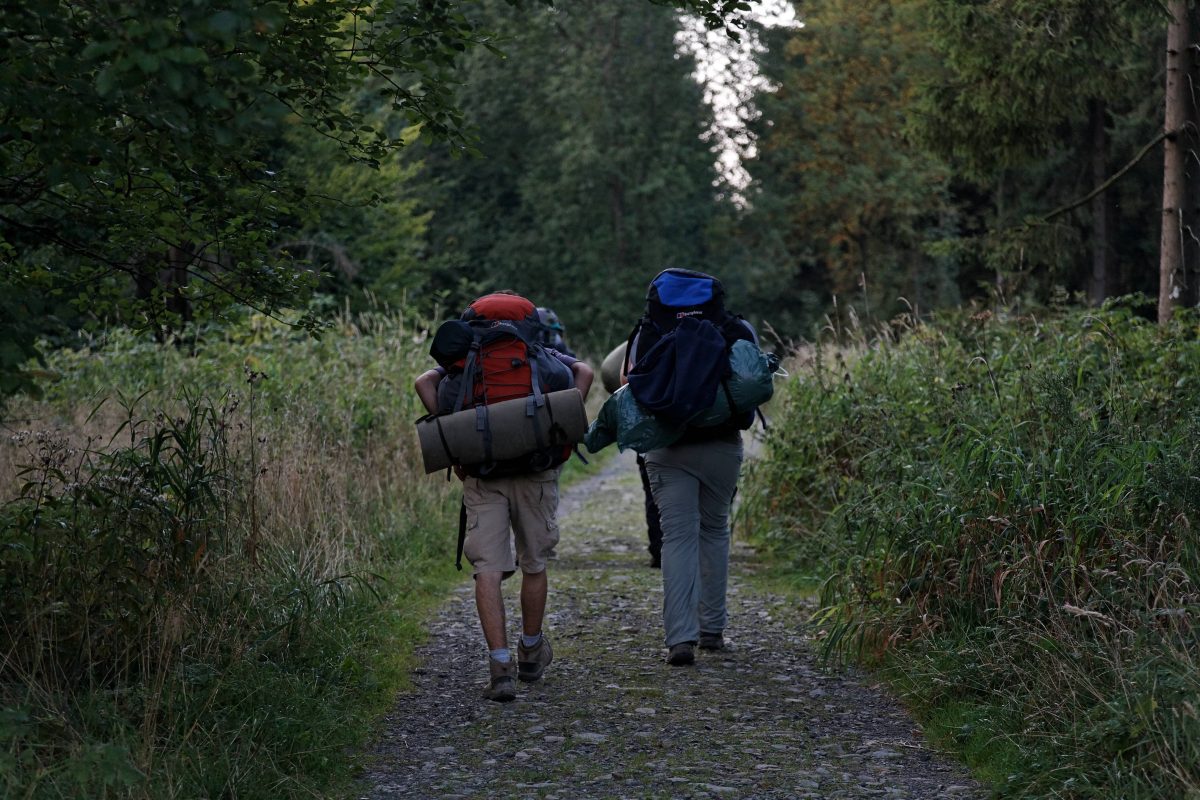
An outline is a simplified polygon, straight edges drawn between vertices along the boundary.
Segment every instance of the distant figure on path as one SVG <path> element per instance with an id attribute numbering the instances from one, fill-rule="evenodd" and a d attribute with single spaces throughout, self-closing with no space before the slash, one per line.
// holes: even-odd
<path id="1" fill-rule="evenodd" d="M 661 568 L 662 531 L 659 512 L 654 500 L 650 485 L 644 456 L 639 453 L 636 459 L 643 490 L 648 544 L 647 548 L 650 555 L 649 566 L 653 568 Z M 610 394 L 616 392 L 621 386 L 628 340 L 612 350 L 605 358 L 601 370 L 604 387 Z"/>
<path id="2" fill-rule="evenodd" d="M 645 516 L 647 527 L 648 549 L 650 556 L 649 567 L 661 569 L 661 557 L 663 542 L 663 533 L 661 525 L 661 516 L 653 495 L 648 472 L 646 459 L 644 455 L 638 454 L 636 460 L 642 484 L 644 496 Z"/>
<path id="3" fill-rule="evenodd" d="M 555 350 L 566 355 L 574 357 L 575 353 L 568 347 L 565 341 L 565 328 L 556 312 L 552 309 L 547 307 L 538 307 L 537 312 L 539 323 L 539 342 L 544 346 Z"/>
<path id="4" fill-rule="evenodd" d="M 754 409 L 735 414 L 727 421 L 711 427 L 689 427 L 681 438 L 672 445 L 644 454 L 646 477 L 659 513 L 662 532 L 661 565 L 664 591 L 663 614 L 668 663 L 677 667 L 695 662 L 694 647 L 716 651 L 725 648 L 724 633 L 727 621 L 726 598 L 730 538 L 729 519 L 743 457 L 741 432 L 753 424 Z M 647 404 L 644 396 L 673 397 L 693 404 L 683 408 L 662 407 L 661 415 L 675 414 L 686 420 L 699 408 L 710 406 L 722 383 L 720 374 L 728 369 L 728 347 L 739 338 L 758 343 L 749 323 L 725 310 L 723 285 L 714 277 L 689 270 L 667 269 L 649 284 L 646 313 L 630 338 L 622 376 L 640 403 Z"/>
<path id="5" fill-rule="evenodd" d="M 560 448 L 555 452 L 540 452 L 513 462 L 454 468 L 464 487 L 461 549 L 473 568 L 477 612 L 488 648 L 489 679 L 483 696 L 493 701 L 507 701 L 515 699 L 515 680 L 538 681 L 552 660 L 551 644 L 541 629 L 548 595 L 546 560 L 559 540 L 557 516 L 559 467 L 571 451 Z M 591 367 L 573 357 L 535 343 L 539 318 L 532 302 L 510 292 L 499 292 L 476 299 L 462 315 L 462 322 L 508 321 L 500 326 L 516 334 L 477 342 L 470 356 L 455 358 L 466 351 L 461 344 L 445 348 L 437 366 L 416 378 L 415 390 L 430 414 L 450 412 L 453 405 L 469 407 L 532 394 L 532 380 L 539 380 L 542 393 L 574 387 L 586 398 L 593 378 Z M 522 629 L 515 660 L 509 648 L 501 583 L 519 568 L 522 574 L 520 594 Z M 440 346 L 436 336 L 433 350 Z"/>

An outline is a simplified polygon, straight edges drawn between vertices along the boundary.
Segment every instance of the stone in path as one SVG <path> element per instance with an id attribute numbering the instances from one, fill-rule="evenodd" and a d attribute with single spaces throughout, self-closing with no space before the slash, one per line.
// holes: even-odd
<path id="1" fill-rule="evenodd" d="M 961 765 L 926 746 L 913 720 L 884 690 L 856 671 L 826 672 L 818 664 L 805 631 L 806 602 L 761 591 L 750 579 L 753 555 L 739 548 L 730 574 L 729 652 L 700 652 L 693 667 L 669 667 L 662 642 L 660 573 L 647 567 L 641 487 L 631 453 L 609 461 L 603 471 L 565 491 L 561 508 L 562 544 L 549 572 L 551 590 L 546 627 L 556 658 L 540 683 L 518 683 L 518 700 L 503 705 L 481 699 L 487 659 L 467 578 L 430 626 L 430 642 L 421 650 L 412 693 L 399 697 L 377 744 L 364 798 L 825 798 L 981 798 L 987 795 Z M 505 587 L 511 637 L 519 631 L 516 576 Z"/>

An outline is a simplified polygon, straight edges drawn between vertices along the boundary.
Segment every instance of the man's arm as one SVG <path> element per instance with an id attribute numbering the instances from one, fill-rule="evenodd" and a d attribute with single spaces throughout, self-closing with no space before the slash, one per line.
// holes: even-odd
<path id="1" fill-rule="evenodd" d="M 442 377 L 442 373 L 436 369 L 431 369 L 421 374 L 415 381 L 415 391 L 428 412 L 432 414 L 437 412 L 438 408 L 437 387 Z"/>
<path id="2" fill-rule="evenodd" d="M 575 386 L 580 392 L 585 401 L 594 378 L 594 372 L 590 366 L 582 361 L 576 361 L 571 367 L 575 382 Z"/>

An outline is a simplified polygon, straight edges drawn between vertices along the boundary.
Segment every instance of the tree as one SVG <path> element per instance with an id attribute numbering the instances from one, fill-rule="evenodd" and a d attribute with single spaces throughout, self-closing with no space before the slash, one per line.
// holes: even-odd
<path id="1" fill-rule="evenodd" d="M 824 0 L 804 4 L 804 27 L 766 33 L 762 70 L 774 87 L 756 100 L 763 115 L 753 129 L 758 153 L 746 166 L 754 179 L 749 211 L 740 225 L 757 287 L 756 304 L 775 326 L 793 334 L 807 334 L 836 295 L 842 305 L 854 304 L 858 314 L 885 319 L 902 308 L 900 297 L 923 308 L 957 300 L 948 265 L 924 253 L 924 245 L 952 212 L 947 202 L 948 173 L 942 162 L 910 144 L 905 132 L 914 84 L 931 65 L 911 2 Z"/>
<path id="2" fill-rule="evenodd" d="M 1184 257 L 1182 241 L 1184 234 L 1184 213 L 1186 202 L 1185 151 L 1185 126 L 1189 118 L 1187 81 L 1189 56 L 1188 50 L 1192 42 L 1187 0 L 1171 0 L 1168 7 L 1170 18 L 1167 31 L 1166 66 L 1166 87 L 1164 101 L 1164 168 L 1159 272 L 1158 321 L 1163 324 L 1169 321 L 1186 288 Z"/>
<path id="3" fill-rule="evenodd" d="M 1145 230 L 1141 209 L 1117 202 L 1116 189 L 1108 183 L 1118 151 L 1134 152 L 1151 135 L 1146 123 L 1150 75 L 1156 67 L 1147 47 L 1147 33 L 1158 25 L 1153 5 L 1127 0 L 1100 4 L 1084 0 L 1003 0 L 966 4 L 949 0 L 928 0 L 926 29 L 945 68 L 917 89 L 912 130 L 920 143 L 941 156 L 989 198 L 988 237 L 981 237 L 985 259 L 999 271 L 1043 269 L 1052 281 L 1085 287 L 1091 302 L 1098 303 L 1119 285 L 1113 259 L 1120 250 L 1140 259 Z M 1082 230 L 1069 223 L 1065 213 L 1087 205 L 1070 202 L 1088 194 L 1092 191 L 1090 224 Z M 1091 243 L 1090 263 L 1083 269 L 1083 242 Z M 1026 219 L 1042 220 L 1031 227 L 1023 226 Z M 1126 179 L 1148 179 L 1133 173 Z"/>
<path id="4" fill-rule="evenodd" d="M 213 314 L 234 301 L 272 312 L 299 303 L 317 281 L 313 271 L 292 263 L 293 250 L 277 247 L 279 229 L 304 216 L 310 201 L 305 180 L 285 169 L 288 132 L 301 127 L 328 138 L 350 159 L 374 166 L 405 145 L 398 132 L 379 124 L 378 109 L 393 109 L 425 136 L 464 151 L 469 144 L 451 95 L 455 68 L 464 52 L 493 40 L 467 13 L 477 3 L 448 0 L 328 0 L 306 3 L 182 0 L 32 0 L 4 4 L 0 19 L 0 283 L 8 292 L 52 297 L 99 322 L 119 321 L 166 332 L 193 314 Z M 733 24 L 747 4 L 732 0 L 676 0 L 714 25 Z M 536 15 L 549 0 L 509 3 Z M 347 103 L 364 86 L 371 92 L 370 102 Z"/>
<path id="5" fill-rule="evenodd" d="M 624 335 L 643 306 L 645 287 L 655 273 L 667 266 L 706 267 L 705 232 L 716 206 L 714 156 L 701 138 L 711 113 L 692 74 L 695 65 L 676 48 L 677 17 L 671 10 L 629 0 L 573 0 L 532 15 L 518 15 L 499 2 L 490 4 L 483 24 L 509 36 L 503 62 L 476 53 L 466 66 L 461 101 L 468 123 L 479 128 L 481 159 L 450 159 L 433 152 L 423 153 L 431 219 L 428 251 L 438 284 L 452 291 L 446 300 L 456 306 L 487 288 L 509 287 L 555 308 L 566 324 L 570 340 L 605 348 Z"/>
<path id="6" fill-rule="evenodd" d="M 189 307 L 214 307 L 233 299 L 272 310 L 293 301 L 311 281 L 307 271 L 284 269 L 270 257 L 273 231 L 305 198 L 305 187 L 273 162 L 273 147 L 290 128 L 307 127 L 336 142 L 349 157 L 374 165 L 400 142 L 369 122 L 366 111 L 347 108 L 343 100 L 360 81 L 371 80 L 379 96 L 434 136 L 454 138 L 460 121 L 449 100 L 447 70 L 460 49 L 480 36 L 446 3 L 383 3 L 373 6 L 343 1 L 288 6 L 241 1 L 214 8 L 205 3 L 116 0 L 88 4 L 37 0 L 5 6 L 2 28 L 5 40 L 0 98 L 5 114 L 0 134 L 0 219 L 6 282 L 69 295 L 93 311 L 152 325 L 168 325 L 167 298 L 185 299 Z M 124 288 L 132 281 L 138 294 L 129 302 Z"/>
<path id="7" fill-rule="evenodd" d="M 282 168 L 309 187 L 302 213 L 281 231 L 273 247 L 306 265 L 322 277 L 318 291 L 349 303 L 352 308 L 363 307 L 368 299 L 398 308 L 423 291 L 427 277 L 422 260 L 428 213 L 419 210 L 414 181 L 421 164 L 403 159 L 400 153 L 387 154 L 375 168 L 348 158 L 336 143 L 307 129 L 298 129 L 289 134 Z M 408 127 L 406 136 L 415 137 L 418 131 Z"/>

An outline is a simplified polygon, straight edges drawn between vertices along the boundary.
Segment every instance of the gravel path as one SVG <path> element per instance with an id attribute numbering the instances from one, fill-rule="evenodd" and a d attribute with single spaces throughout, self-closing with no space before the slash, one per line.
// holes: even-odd
<path id="1" fill-rule="evenodd" d="M 518 685 L 518 700 L 503 705 L 481 699 L 487 659 L 467 579 L 436 618 L 414 679 L 415 693 L 399 697 L 376 748 L 364 798 L 830 798 L 982 798 L 987 794 L 959 764 L 928 748 L 903 708 L 867 677 L 853 671 L 827 672 L 819 667 L 804 628 L 808 601 L 765 592 L 753 582 L 753 553 L 736 549 L 730 577 L 729 652 L 699 653 L 695 667 L 666 666 L 660 622 L 661 574 L 647 567 L 641 491 L 632 452 L 611 460 L 598 474 L 564 492 L 561 507 L 562 544 L 551 569 L 547 628 L 556 656 L 541 683 Z M 511 637 L 519 630 L 516 577 L 505 585 Z"/>

